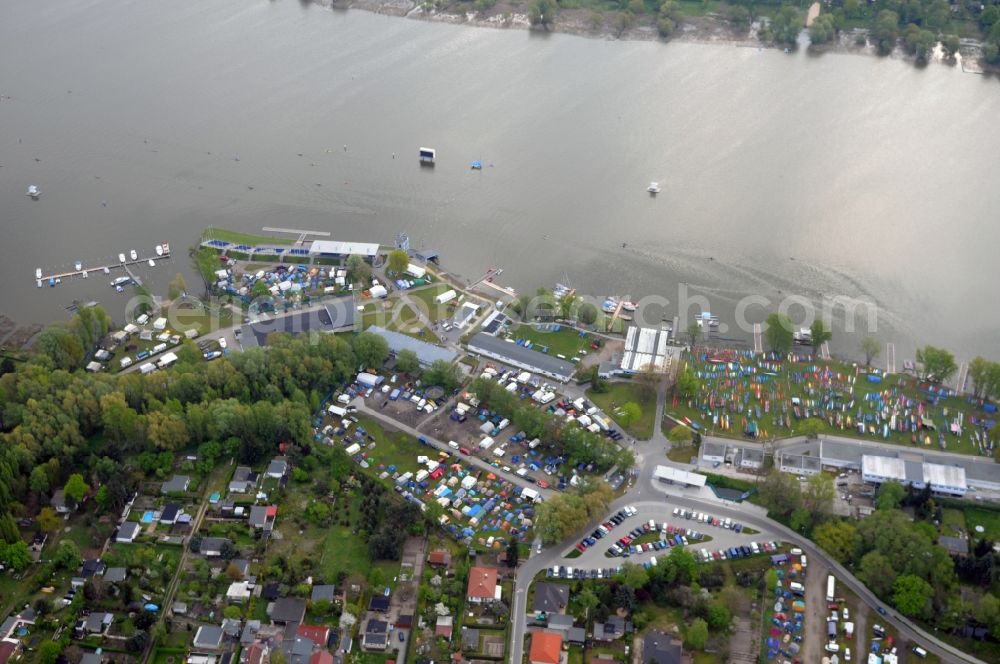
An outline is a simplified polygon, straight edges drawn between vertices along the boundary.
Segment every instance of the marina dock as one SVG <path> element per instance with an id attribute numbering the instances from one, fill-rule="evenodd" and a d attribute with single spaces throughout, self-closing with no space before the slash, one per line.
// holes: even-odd
<path id="1" fill-rule="evenodd" d="M 138 255 L 135 260 L 127 258 L 125 262 L 117 262 L 93 266 L 85 265 L 79 270 L 73 269 L 61 272 L 43 273 L 41 277 L 36 277 L 36 281 L 46 284 L 51 280 L 60 280 L 83 276 L 84 272 L 91 276 L 104 275 L 104 270 L 113 271 L 119 269 L 123 269 L 127 275 L 138 285 L 142 285 L 141 279 L 130 269 L 134 266 L 147 264 L 149 260 L 159 262 L 171 258 L 171 254 L 168 248 L 162 255 Z"/>

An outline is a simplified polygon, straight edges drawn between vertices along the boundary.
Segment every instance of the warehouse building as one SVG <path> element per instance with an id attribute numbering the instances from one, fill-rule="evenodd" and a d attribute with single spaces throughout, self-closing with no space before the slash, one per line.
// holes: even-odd
<path id="1" fill-rule="evenodd" d="M 919 461 L 905 458 L 870 455 L 863 455 L 861 475 L 865 482 L 879 484 L 889 481 L 897 481 L 904 485 L 910 485 L 919 490 L 929 486 L 934 493 L 963 497 L 968 489 L 964 467 L 958 466 L 951 466 Z"/>
<path id="2" fill-rule="evenodd" d="M 414 352 L 422 366 L 426 366 L 436 361 L 442 360 L 450 363 L 454 361 L 457 356 L 456 352 L 447 348 L 422 341 L 401 333 L 393 331 L 377 326 L 371 326 L 367 330 L 385 339 L 391 352 L 395 355 L 404 350 L 410 350 Z"/>
<path id="3" fill-rule="evenodd" d="M 502 340 L 484 333 L 477 333 L 469 342 L 467 346 L 469 352 L 493 359 L 508 365 L 530 371 L 566 383 L 572 376 L 575 371 L 575 367 L 571 362 L 520 346 L 513 342 Z"/>
<path id="4" fill-rule="evenodd" d="M 680 347 L 669 345 L 670 331 L 666 329 L 648 328 L 632 326 L 627 330 L 624 350 L 620 365 L 621 373 L 636 373 L 644 371 L 651 371 L 657 373 L 668 373 L 676 364 L 680 355 Z"/>

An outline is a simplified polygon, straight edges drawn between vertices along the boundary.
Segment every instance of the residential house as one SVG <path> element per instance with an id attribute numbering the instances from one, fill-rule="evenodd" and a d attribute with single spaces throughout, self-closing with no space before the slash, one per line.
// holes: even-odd
<path id="1" fill-rule="evenodd" d="M 569 595 L 569 586 L 550 583 L 540 582 L 535 585 L 535 592 L 533 601 L 532 610 L 536 612 L 543 612 L 547 614 L 554 613 L 563 613 L 568 605 Z"/>
<path id="2" fill-rule="evenodd" d="M 253 642 L 241 652 L 241 664 L 262 664 L 269 659 L 270 648 L 268 642 Z"/>
<path id="3" fill-rule="evenodd" d="M 116 583 L 123 582 L 127 576 L 127 569 L 124 567 L 113 567 L 107 569 L 103 577 L 104 581 L 107 583 Z"/>
<path id="4" fill-rule="evenodd" d="M 224 635 L 232 639 L 237 639 L 240 635 L 242 627 L 241 619 L 236 618 L 224 618 L 220 627 Z"/>
<path id="5" fill-rule="evenodd" d="M 559 634 L 550 632 L 534 632 L 531 637 L 531 644 L 529 652 L 529 660 L 530 664 L 560 664 L 562 657 L 563 636 Z"/>
<path id="6" fill-rule="evenodd" d="M 82 621 L 82 628 L 85 633 L 90 634 L 105 634 L 112 623 L 114 618 L 113 614 L 104 612 L 93 612 Z"/>
<path id="7" fill-rule="evenodd" d="M 578 644 L 583 644 L 586 639 L 586 634 L 583 628 L 574 626 L 574 618 L 568 615 L 552 613 L 554 614 L 548 614 L 548 620 L 547 631 L 561 634 L 565 643 Z"/>
<path id="8" fill-rule="evenodd" d="M 207 557 L 220 557 L 226 545 L 232 546 L 231 542 L 228 538 L 214 537 L 206 537 L 201 540 L 200 553 Z"/>
<path id="9" fill-rule="evenodd" d="M 132 543 L 141 531 L 141 527 L 138 523 L 130 521 L 126 521 L 119 527 L 114 540 L 118 543 Z"/>
<path id="10" fill-rule="evenodd" d="M 938 543 L 947 550 L 950 555 L 955 556 L 966 556 L 969 552 L 969 543 L 967 539 L 957 537 L 941 535 L 938 539 Z"/>
<path id="11" fill-rule="evenodd" d="M 8 639 L 0 640 L 0 664 L 5 664 L 13 658 L 20 648 L 20 642 L 15 640 Z"/>
<path id="12" fill-rule="evenodd" d="M 486 603 L 500 600 L 502 588 L 497 581 L 498 570 L 495 568 L 477 567 L 470 568 L 467 595 L 467 601 L 474 603 Z"/>
<path id="13" fill-rule="evenodd" d="M 263 529 L 269 532 L 273 527 L 277 511 L 277 507 L 272 505 L 268 506 L 255 505 L 250 508 L 249 525 L 255 529 Z"/>
<path id="14" fill-rule="evenodd" d="M 382 620 L 370 619 L 367 624 L 363 635 L 362 644 L 363 648 L 369 650 L 386 650 L 388 643 L 388 623 Z"/>
<path id="15" fill-rule="evenodd" d="M 309 661 L 309 664 L 336 664 L 334 656 L 327 650 L 318 650 L 313 653 Z"/>
<path id="16" fill-rule="evenodd" d="M 187 492 L 190 485 L 190 477 L 183 475 L 174 475 L 169 481 L 165 482 L 161 485 L 161 494 L 167 495 L 170 494 Z"/>
<path id="17" fill-rule="evenodd" d="M 682 651 L 680 642 L 661 632 L 652 631 L 646 634 L 643 640 L 643 660 L 648 663 L 659 664 L 682 664 Z"/>
<path id="18" fill-rule="evenodd" d="M 102 575 L 107 567 L 98 559 L 87 559 L 82 563 L 80 577 L 87 578 Z"/>
<path id="19" fill-rule="evenodd" d="M 167 503 L 164 507 L 160 515 L 159 521 L 163 524 L 172 525 L 177 522 L 179 514 L 181 513 L 181 509 L 180 505 L 173 503 Z"/>
<path id="20" fill-rule="evenodd" d="M 224 634 L 221 626 L 207 625 L 201 625 L 197 631 L 193 643 L 194 648 L 200 650 L 211 650 L 216 651 L 221 649 Z"/>
<path id="21" fill-rule="evenodd" d="M 238 559 L 234 559 L 229 563 L 229 567 L 235 568 L 240 574 L 241 578 L 245 579 L 248 575 L 249 569 L 249 560 L 240 558 Z"/>
<path id="22" fill-rule="evenodd" d="M 272 623 L 279 624 L 301 623 L 304 617 L 306 609 L 306 603 L 304 599 L 292 597 L 281 597 L 274 602 L 270 608 L 269 613 Z"/>
<path id="23" fill-rule="evenodd" d="M 300 625 L 295 632 L 297 636 L 307 639 L 320 648 L 327 648 L 331 637 L 331 630 L 329 626 L 311 625 Z"/>
<path id="24" fill-rule="evenodd" d="M 280 584 L 275 582 L 269 582 L 264 585 L 261 594 L 261 598 L 270 602 L 278 599 L 280 595 Z"/>
<path id="25" fill-rule="evenodd" d="M 451 558 L 450 552 L 443 550 L 434 550 L 429 555 L 427 561 L 430 566 L 435 567 L 446 568 L 450 566 Z"/>
<path id="26" fill-rule="evenodd" d="M 278 647 L 285 657 L 286 664 L 309 664 L 312 656 L 318 649 L 315 643 L 308 639 L 300 636 L 296 636 L 291 638 L 287 638 L 281 642 Z"/>
<path id="27" fill-rule="evenodd" d="M 323 585 L 315 585 L 312 587 L 310 600 L 314 603 L 321 601 L 334 602 L 335 594 L 335 585 L 321 584 Z"/>
<path id="28" fill-rule="evenodd" d="M 235 471 L 232 479 L 229 484 L 229 492 L 242 494 L 247 493 L 253 493 L 256 489 L 259 477 L 257 473 L 253 472 L 249 467 L 243 466 L 238 466 Z"/>
<path id="29" fill-rule="evenodd" d="M 69 514 L 70 509 L 66 502 L 65 492 L 61 489 L 57 489 L 53 494 L 50 500 L 51 507 L 59 514 Z"/>
<path id="30" fill-rule="evenodd" d="M 371 597 L 369 604 L 368 610 L 373 612 L 386 613 L 390 607 L 390 598 L 380 595 L 376 595 Z"/>
<path id="31" fill-rule="evenodd" d="M 275 457 L 269 464 L 264 475 L 269 478 L 282 479 L 288 473 L 288 464 L 286 459 L 279 457 Z"/>
<path id="32" fill-rule="evenodd" d="M 478 629 L 463 626 L 461 632 L 462 650 L 465 651 L 475 652 L 479 650 L 480 633 Z"/>
<path id="33" fill-rule="evenodd" d="M 618 616 L 611 616 L 603 623 L 594 623 L 593 630 L 593 639 L 600 641 L 612 641 L 620 638 L 626 634 L 632 632 L 632 624 Z"/>
<path id="34" fill-rule="evenodd" d="M 248 620 L 245 625 L 239 639 L 242 646 L 246 647 L 253 643 L 256 639 L 256 635 L 261 629 L 261 620 Z"/>
<path id="35" fill-rule="evenodd" d="M 231 583 L 226 594 L 227 600 L 234 603 L 243 603 L 249 600 L 252 594 L 252 588 L 250 583 L 246 581 L 238 581 Z"/>
<path id="36" fill-rule="evenodd" d="M 438 616 L 435 625 L 435 636 L 440 636 L 450 640 L 452 636 L 453 628 L 453 616 L 447 615 L 449 616 Z"/>

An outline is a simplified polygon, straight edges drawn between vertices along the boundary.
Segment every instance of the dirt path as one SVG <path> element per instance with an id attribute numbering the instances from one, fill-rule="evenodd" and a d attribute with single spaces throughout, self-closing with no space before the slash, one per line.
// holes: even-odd
<path id="1" fill-rule="evenodd" d="M 859 601 L 855 617 L 854 643 L 847 643 L 852 650 L 852 656 L 855 661 L 863 661 L 864 653 L 867 652 L 867 625 L 869 618 L 870 609 L 868 605 Z"/>
<path id="2" fill-rule="evenodd" d="M 829 571 L 827 567 L 813 558 L 812 563 L 809 567 L 805 583 L 806 593 L 806 608 L 802 654 L 801 658 L 803 662 L 820 662 L 824 654 L 823 647 L 826 642 L 826 581 Z"/>
<path id="3" fill-rule="evenodd" d="M 805 24 L 808 28 L 813 22 L 820 14 L 821 6 L 819 2 L 814 2 L 810 7 L 807 13 L 806 22 Z"/>

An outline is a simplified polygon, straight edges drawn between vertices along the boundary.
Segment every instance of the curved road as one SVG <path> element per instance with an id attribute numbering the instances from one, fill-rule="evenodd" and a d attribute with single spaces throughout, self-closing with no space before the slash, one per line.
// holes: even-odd
<path id="1" fill-rule="evenodd" d="M 637 444 L 635 452 L 640 473 L 634 485 L 607 509 L 610 514 L 630 503 L 640 511 L 638 517 L 624 523 L 640 522 L 645 509 L 661 510 L 666 499 L 670 504 L 737 520 L 761 531 L 761 539 L 767 533 L 799 547 L 811 557 L 826 564 L 835 576 L 870 606 L 877 609 L 885 606 L 861 581 L 812 542 L 776 521 L 769 519 L 762 508 L 748 504 L 737 504 L 716 498 L 711 493 L 664 484 L 653 479 L 653 470 L 657 464 L 684 466 L 670 463 L 663 454 L 669 445 L 658 426 L 652 440 Z M 598 519 L 574 536 L 531 557 L 518 568 L 512 605 L 512 627 L 511 662 L 523 662 L 524 638 L 526 633 L 528 588 L 538 573 L 563 561 L 562 553 L 575 545 L 582 535 L 596 527 Z M 986 664 L 982 661 L 927 633 L 909 620 L 889 608 L 882 619 L 895 627 L 899 635 L 937 655 L 944 661 L 971 664 Z M 661 387 L 657 407 L 656 422 L 661 422 L 665 398 L 665 388 Z"/>

